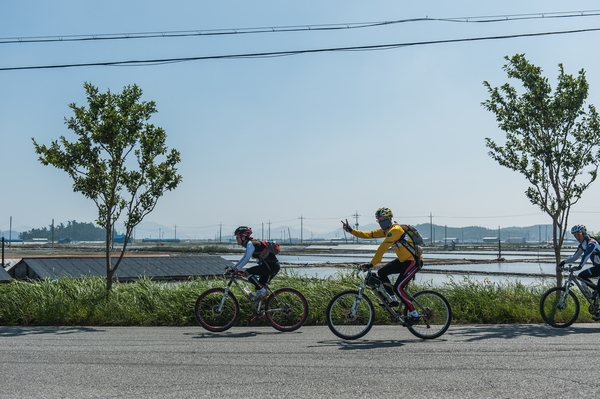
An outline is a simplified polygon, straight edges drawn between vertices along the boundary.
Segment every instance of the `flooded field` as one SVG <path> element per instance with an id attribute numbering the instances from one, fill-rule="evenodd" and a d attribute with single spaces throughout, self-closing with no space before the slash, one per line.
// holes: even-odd
<path id="1" fill-rule="evenodd" d="M 440 285 L 453 279 L 458 280 L 466 277 L 478 281 L 491 281 L 496 282 L 509 281 L 513 282 L 518 281 L 524 284 L 539 284 L 545 279 L 552 279 L 555 275 L 555 266 L 553 253 L 547 252 L 532 252 L 506 251 L 501 254 L 504 261 L 498 261 L 498 252 L 450 252 L 425 254 L 424 267 L 417 275 L 416 282 L 428 282 L 434 285 Z M 345 253 L 343 254 L 285 255 L 277 255 L 284 269 L 291 273 L 296 273 L 300 276 L 327 278 L 340 274 L 353 272 L 357 264 L 370 262 L 374 253 Z M 394 259 L 395 255 L 391 253 L 385 253 L 383 263 Z M 236 262 L 240 255 L 227 255 L 222 258 Z M 573 252 L 569 251 L 564 257 L 568 256 Z"/>

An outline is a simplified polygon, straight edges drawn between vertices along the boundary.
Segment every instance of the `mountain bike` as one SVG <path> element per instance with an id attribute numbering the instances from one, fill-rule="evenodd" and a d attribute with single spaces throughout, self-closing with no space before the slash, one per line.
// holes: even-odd
<path id="1" fill-rule="evenodd" d="M 569 272 L 562 287 L 552 287 L 543 294 L 540 301 L 540 312 L 543 319 L 548 325 L 557 328 L 563 328 L 572 325 L 578 317 L 580 309 L 580 305 L 579 300 L 572 288 L 576 285 L 583 294 L 589 305 L 588 310 L 590 314 L 595 315 L 598 311 L 598 286 L 588 280 L 575 275 L 572 265 L 561 267 L 561 272 Z"/>
<path id="2" fill-rule="evenodd" d="M 194 313 L 198 323 L 207 330 L 214 332 L 222 332 L 232 327 L 236 322 L 240 314 L 240 305 L 238 300 L 232 292 L 232 287 L 236 286 L 239 290 L 250 303 L 254 314 L 253 321 L 261 321 L 265 319 L 276 329 L 283 332 L 293 331 L 301 327 L 308 317 L 308 303 L 303 294 L 292 288 L 281 288 L 274 291 L 265 283 L 264 287 L 268 290 L 268 296 L 258 302 L 254 300 L 252 292 L 247 288 L 252 285 L 245 276 L 237 273 L 226 271 L 223 276 L 227 282 L 225 288 L 211 288 L 201 294 L 196 301 Z"/>
<path id="3" fill-rule="evenodd" d="M 431 339 L 439 337 L 444 334 L 449 327 L 451 322 L 452 314 L 450 305 L 444 296 L 434 291 L 428 290 L 419 292 L 411 296 L 411 302 L 420 315 L 420 320 L 415 324 L 411 325 L 407 323 L 409 311 L 408 307 L 402 303 L 396 311 L 388 302 L 388 296 L 384 285 L 391 286 L 391 284 L 382 282 L 372 271 L 368 270 L 363 281 L 356 290 L 343 291 L 334 296 L 328 305 L 326 312 L 326 320 L 331 331 L 337 336 L 343 339 L 351 340 L 360 338 L 369 332 L 375 321 L 375 311 L 372 301 L 364 292 L 367 287 L 371 288 L 389 314 L 392 321 L 397 322 L 406 327 L 414 335 L 423 339 Z"/>

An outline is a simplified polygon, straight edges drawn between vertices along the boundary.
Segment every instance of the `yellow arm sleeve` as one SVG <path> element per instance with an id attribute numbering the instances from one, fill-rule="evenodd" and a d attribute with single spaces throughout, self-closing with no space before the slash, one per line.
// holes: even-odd
<path id="1" fill-rule="evenodd" d="M 371 238 L 385 238 L 378 248 L 374 256 L 371 261 L 371 265 L 376 265 L 381 262 L 383 256 L 388 249 L 397 241 L 404 235 L 404 231 L 401 226 L 397 225 L 392 225 L 392 226 L 387 232 L 387 233 L 380 229 L 375 230 L 368 232 L 357 230 L 353 230 L 352 233 L 355 237 L 368 239 Z"/>

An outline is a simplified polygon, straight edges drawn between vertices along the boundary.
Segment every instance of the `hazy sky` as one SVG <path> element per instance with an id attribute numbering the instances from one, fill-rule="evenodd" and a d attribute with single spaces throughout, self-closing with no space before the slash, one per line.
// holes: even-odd
<path id="1" fill-rule="evenodd" d="M 523 193 L 528 185 L 521 175 L 500 166 L 487 155 L 485 136 L 503 144 L 505 135 L 497 126 L 494 115 L 480 106 L 488 97 L 483 80 L 497 87 L 507 82 L 504 56 L 525 53 L 528 60 L 542 68 L 554 88 L 560 62 L 574 76 L 583 68 L 591 87 L 588 103 L 600 106 L 600 32 L 582 33 L 416 45 L 370 51 L 330 51 L 271 57 L 214 59 L 132 66 L 93 66 L 24 70 L 0 70 L 0 128 L 3 192 L 0 198 L 0 230 L 8 230 L 11 216 L 15 231 L 71 221 L 94 222 L 97 212 L 93 202 L 72 191 L 72 180 L 63 172 L 39 163 L 30 138 L 46 145 L 61 136 L 75 140 L 63 118 L 73 116 L 67 104 L 87 105 L 83 85 L 87 81 L 104 91 L 120 92 L 125 85 L 136 84 L 143 89 L 143 100 L 156 102 L 158 111 L 150 122 L 167 130 L 167 146 L 180 150 L 183 182 L 174 192 L 168 192 L 145 220 L 176 229 L 179 236 L 212 237 L 219 231 L 229 234 L 239 225 L 300 227 L 314 235 L 340 228 L 339 220 L 358 213 L 361 226 L 372 222 L 377 207 L 391 207 L 398 221 L 416 224 L 430 222 L 455 227 L 477 225 L 491 228 L 551 223 L 551 219 L 528 201 Z M 0 68 L 183 58 L 414 43 L 600 28 L 600 16 L 550 18 L 600 8 L 596 1 L 362 1 L 162 1 L 2 0 L 0 10 Z M 600 231 L 600 182 L 595 182 L 572 211 L 569 224 L 584 223 L 592 231 Z M 414 21 L 359 28 L 358 23 L 393 21 L 428 17 L 455 21 Z M 164 37 L 120 39 L 126 34 L 165 33 Z M 201 35 L 173 37 L 175 33 L 205 32 Z M 340 28 L 345 24 L 353 29 L 317 30 L 325 26 Z M 505 16 L 501 22 L 485 22 L 493 16 Z M 70 40 L 90 38 L 120 37 L 112 40 Z M 49 42 L 31 43 L 31 38 L 49 38 Z M 138 229 L 137 236 L 155 234 Z M 286 32 L 293 25 L 298 31 Z"/>

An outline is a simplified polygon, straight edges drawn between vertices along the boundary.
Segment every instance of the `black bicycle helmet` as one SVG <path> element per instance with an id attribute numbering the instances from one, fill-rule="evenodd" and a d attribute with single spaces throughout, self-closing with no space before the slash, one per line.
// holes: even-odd
<path id="1" fill-rule="evenodd" d="M 252 234 L 252 230 L 250 227 L 244 226 L 240 226 L 235 230 L 234 235 L 237 236 L 239 235 L 242 236 L 250 237 Z"/>

